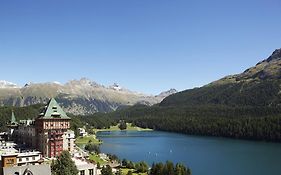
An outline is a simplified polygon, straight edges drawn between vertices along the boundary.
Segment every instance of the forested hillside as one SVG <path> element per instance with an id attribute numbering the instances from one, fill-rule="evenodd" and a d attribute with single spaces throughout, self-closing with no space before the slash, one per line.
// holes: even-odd
<path id="1" fill-rule="evenodd" d="M 271 56 L 240 74 L 228 76 L 213 82 L 205 86 L 184 91 L 171 95 L 164 99 L 159 105 L 155 105 L 151 107 L 143 106 L 135 106 L 120 110 L 106 115 L 118 119 L 124 119 L 132 122 L 141 127 L 149 127 L 158 130 L 177 132 L 189 134 L 230 137 L 235 138 L 260 140 L 275 141 L 281 142 L 281 125 L 280 121 L 281 117 L 281 49 L 276 49 Z"/>
<path id="2" fill-rule="evenodd" d="M 239 106 L 242 107 L 247 106 L 262 107 L 267 106 L 272 107 L 276 107 L 281 106 L 281 96 L 280 92 L 281 80 L 254 80 L 247 82 L 229 83 L 220 85 L 216 84 L 193 89 L 180 92 L 170 96 L 164 99 L 160 104 L 162 106 L 179 106 L 202 105 L 225 105 L 235 107 Z"/>
<path id="3" fill-rule="evenodd" d="M 38 105 L 34 105 L 25 107 L 13 107 L 9 106 L 5 107 L 0 107 L 0 129 L 1 131 L 5 131 L 6 130 L 6 126 L 7 122 L 9 122 L 11 118 L 11 114 L 13 110 L 17 121 L 25 119 L 32 119 L 38 116 L 39 113 L 41 108 L 44 105 L 40 104 L 36 104 Z"/>
<path id="4" fill-rule="evenodd" d="M 256 140 L 281 141 L 281 108 L 269 107 L 232 107 L 215 105 L 211 106 L 204 105 L 206 106 L 194 106 L 172 107 L 167 107 L 155 106 L 151 107 L 141 106 L 136 106 L 125 109 L 104 115 L 117 119 L 122 119 L 133 123 L 138 126 L 152 128 L 158 130 L 189 134 L 211 136 L 218 136 L 235 138 Z"/>

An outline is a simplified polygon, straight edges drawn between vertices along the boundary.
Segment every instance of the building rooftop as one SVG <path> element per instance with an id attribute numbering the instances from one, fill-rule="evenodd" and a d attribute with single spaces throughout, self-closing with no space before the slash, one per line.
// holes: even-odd
<path id="1" fill-rule="evenodd" d="M 3 170 L 3 175 L 13 175 L 17 173 L 17 174 L 21 175 L 25 175 L 29 173 L 35 175 L 51 175 L 51 170 L 50 165 L 43 164 L 41 165 L 32 165 L 22 166 L 8 167 L 4 167 Z"/>
<path id="2" fill-rule="evenodd" d="M 29 152 L 24 152 L 18 153 L 18 157 L 22 157 L 33 156 L 39 155 L 42 153 L 38 151 L 27 151 Z"/>
<path id="3" fill-rule="evenodd" d="M 31 119 L 26 119 L 28 120 L 21 120 L 20 119 L 19 124 L 27 126 L 33 125 L 35 120 Z"/>
<path id="4" fill-rule="evenodd" d="M 17 126 L 18 124 L 15 117 L 14 112 L 12 109 L 11 118 L 8 123 L 8 126 L 12 127 L 13 126 Z"/>
<path id="5" fill-rule="evenodd" d="M 76 165 L 78 170 L 93 169 L 95 168 L 95 165 L 86 161 L 86 160 L 81 159 L 77 158 L 73 158 L 71 159 L 75 162 L 75 166 Z"/>
<path id="6" fill-rule="evenodd" d="M 39 119 L 52 119 L 56 118 L 61 119 L 59 118 L 64 119 L 70 119 L 63 110 L 58 104 L 54 98 L 52 98 L 48 103 L 48 104 L 44 109 L 39 115 Z"/>
<path id="7" fill-rule="evenodd" d="M 16 145 L 15 143 L 11 142 L 0 142 L 0 159 L 1 161 L 1 156 L 4 155 L 9 155 L 13 154 L 13 155 L 18 153 L 18 150 L 14 148 Z"/>
<path id="8" fill-rule="evenodd" d="M 17 124 L 15 116 L 13 110 L 12 112 L 11 119 L 11 123 Z"/>

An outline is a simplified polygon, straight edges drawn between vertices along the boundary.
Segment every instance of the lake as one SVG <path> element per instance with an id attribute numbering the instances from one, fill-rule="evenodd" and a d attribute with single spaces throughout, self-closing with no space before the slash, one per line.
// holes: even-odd
<path id="1" fill-rule="evenodd" d="M 193 175 L 266 175 L 281 175 L 281 144 L 277 143 L 270 143 L 251 141 L 229 139 L 225 138 L 209 137 L 193 136 L 173 133 L 154 131 L 141 132 L 135 131 L 116 131 L 112 132 L 99 132 L 97 136 L 104 141 L 101 147 L 101 151 L 107 153 L 116 154 L 121 159 L 125 158 L 134 162 L 144 160 L 150 164 L 153 162 L 164 162 L 169 159 L 175 163 L 180 162 L 190 167 Z"/>

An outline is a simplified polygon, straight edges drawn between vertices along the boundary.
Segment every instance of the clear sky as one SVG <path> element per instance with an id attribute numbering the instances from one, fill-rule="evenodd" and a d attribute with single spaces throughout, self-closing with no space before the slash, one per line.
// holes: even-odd
<path id="1" fill-rule="evenodd" d="M 237 0 L 233 1 L 219 0 L 93 0 L 2 0 L 0 6 L 0 79 L 23 85 L 27 82 L 36 82 L 59 81 L 64 83 L 72 79 L 78 79 L 85 77 L 105 85 L 109 85 L 115 82 L 131 90 L 153 94 L 157 94 L 162 91 L 171 88 L 182 90 L 200 86 L 230 74 L 239 73 L 267 57 L 277 48 L 281 48 L 281 0 Z"/>

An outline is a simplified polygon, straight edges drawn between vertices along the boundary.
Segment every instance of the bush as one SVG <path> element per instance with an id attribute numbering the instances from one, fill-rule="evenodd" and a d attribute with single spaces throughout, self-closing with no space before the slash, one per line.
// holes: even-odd
<path id="1" fill-rule="evenodd" d="M 144 173 L 148 171 L 149 167 L 148 167 L 147 163 L 142 161 L 143 162 L 136 163 L 135 166 L 136 171 L 140 173 Z"/>
<path id="2" fill-rule="evenodd" d="M 85 150 L 90 151 L 88 152 L 93 152 L 97 154 L 101 153 L 100 152 L 100 150 L 99 145 L 97 145 L 91 142 L 90 142 L 85 146 Z"/>
<path id="3" fill-rule="evenodd" d="M 118 126 L 120 130 L 126 130 L 127 129 L 127 125 L 125 121 L 123 119 L 121 122 L 120 120 L 119 126 Z"/>

